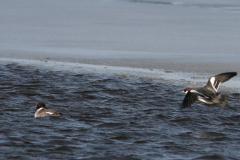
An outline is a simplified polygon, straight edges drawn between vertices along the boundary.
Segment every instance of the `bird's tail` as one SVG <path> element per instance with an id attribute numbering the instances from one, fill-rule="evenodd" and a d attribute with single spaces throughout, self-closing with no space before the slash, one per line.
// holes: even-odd
<path id="1" fill-rule="evenodd" d="M 214 101 L 217 105 L 217 106 L 222 107 L 226 106 L 226 105 L 228 101 L 228 94 L 226 93 L 221 93 L 221 95 L 220 93 Z"/>

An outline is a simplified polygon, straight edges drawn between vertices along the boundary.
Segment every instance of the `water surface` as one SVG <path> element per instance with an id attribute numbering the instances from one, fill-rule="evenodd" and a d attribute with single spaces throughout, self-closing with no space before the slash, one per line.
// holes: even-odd
<path id="1" fill-rule="evenodd" d="M 0 159 L 122 159 L 240 159 L 239 135 L 240 117 L 239 103 L 240 93 L 230 93 L 230 100 L 228 105 L 224 108 L 220 108 L 213 106 L 209 106 L 198 102 L 192 105 L 192 107 L 181 110 L 180 105 L 185 95 L 179 92 L 182 88 L 173 85 L 141 78 L 87 73 L 80 74 L 68 71 L 53 71 L 30 66 L 24 66 L 13 63 L 0 63 L 0 103 L 1 107 L 0 112 L 0 120 L 1 126 L 0 133 Z M 45 102 L 49 108 L 55 109 L 63 113 L 63 117 L 54 117 L 34 118 L 34 106 L 39 102 Z"/>

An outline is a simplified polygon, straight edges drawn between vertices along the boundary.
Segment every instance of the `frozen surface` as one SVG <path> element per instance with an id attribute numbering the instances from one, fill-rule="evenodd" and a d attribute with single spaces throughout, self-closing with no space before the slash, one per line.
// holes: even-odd
<path id="1" fill-rule="evenodd" d="M 235 0 L 226 1 L 222 0 L 197 1 L 181 0 L 172 1 L 146 0 L 83 0 L 79 1 L 75 0 L 50 0 L 38 1 L 24 0 L 20 1 L 14 0 L 11 1 L 3 0 L 0 6 L 0 30 L 1 34 L 0 39 L 0 58 L 7 58 L 34 59 L 50 58 L 58 61 L 101 65 L 102 63 L 114 66 L 118 66 L 138 68 L 172 70 L 175 72 L 183 72 L 196 73 L 205 76 L 213 75 L 227 71 L 236 71 L 240 73 L 239 53 L 240 49 L 240 2 Z"/>
<path id="2" fill-rule="evenodd" d="M 142 1 L 90 0 L 83 0 L 79 1 L 73 0 L 68 1 L 62 0 L 37 1 L 25 0 L 21 1 L 13 0 L 14 1 L 3 0 L 0 7 L 1 31 L 1 46 L 8 48 L 23 46 L 36 47 L 36 46 L 47 47 L 70 47 L 87 48 L 101 50 L 114 50 L 165 53 L 190 53 L 194 54 L 209 53 L 213 54 L 218 53 L 235 54 L 239 52 L 239 30 L 240 2 L 238 1 L 178 1 L 166 1 L 170 3 L 139 3 L 142 2 L 155 2 L 153 1 Z"/>
<path id="3" fill-rule="evenodd" d="M 102 63 L 101 65 L 97 65 L 80 63 L 65 62 L 59 61 L 54 61 L 49 58 L 44 58 L 37 60 L 20 59 L 6 58 L 0 58 L 0 64 L 4 64 L 4 63 L 22 66 L 26 66 L 31 68 L 35 68 L 35 67 L 47 70 L 54 71 L 66 71 L 71 73 L 80 74 L 86 74 L 91 73 L 95 75 L 101 75 L 120 76 L 124 78 L 131 77 L 135 77 L 148 80 L 155 81 L 166 82 L 164 83 L 172 84 L 176 86 L 181 87 L 181 92 L 184 87 L 194 87 L 194 88 L 206 85 L 206 83 L 211 75 L 207 77 L 195 73 L 181 72 L 173 72 L 169 70 L 155 69 L 136 68 L 128 67 L 111 66 L 106 63 Z M 240 81 L 234 77 L 234 78 L 229 81 L 225 83 L 221 84 L 219 90 L 222 90 L 234 92 L 239 92 L 240 90 L 239 85 L 240 87 Z"/>

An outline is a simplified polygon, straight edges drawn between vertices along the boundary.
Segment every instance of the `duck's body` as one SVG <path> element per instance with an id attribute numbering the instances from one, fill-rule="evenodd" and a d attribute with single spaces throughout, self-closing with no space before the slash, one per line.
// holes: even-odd
<path id="1" fill-rule="evenodd" d="M 40 104 L 39 102 L 36 106 L 37 111 L 35 113 L 35 118 L 38 117 L 55 116 L 61 116 L 61 113 L 55 110 L 51 109 L 45 108 L 46 104 L 42 102 Z"/>

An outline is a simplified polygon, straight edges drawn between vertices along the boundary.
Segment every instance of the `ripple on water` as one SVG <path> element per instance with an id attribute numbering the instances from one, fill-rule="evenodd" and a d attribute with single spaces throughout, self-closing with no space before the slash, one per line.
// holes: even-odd
<path id="1" fill-rule="evenodd" d="M 228 106 L 224 108 L 206 105 L 199 102 L 194 103 L 190 108 L 180 110 L 180 105 L 185 95 L 178 92 L 182 89 L 177 86 L 161 83 L 158 81 L 152 81 L 143 78 L 86 74 L 76 74 L 71 72 L 43 70 L 32 67 L 21 66 L 17 64 L 10 64 L 6 65 L 0 64 L 0 90 L 0 121 L 1 125 L 0 132 L 0 159 L 111 159 L 232 159 L 239 159 L 239 127 L 240 123 L 239 109 L 240 93 L 230 93 Z M 48 107 L 55 109 L 63 113 L 63 117 L 54 117 L 34 118 L 34 107 L 37 103 L 42 101 L 46 103 Z"/>

